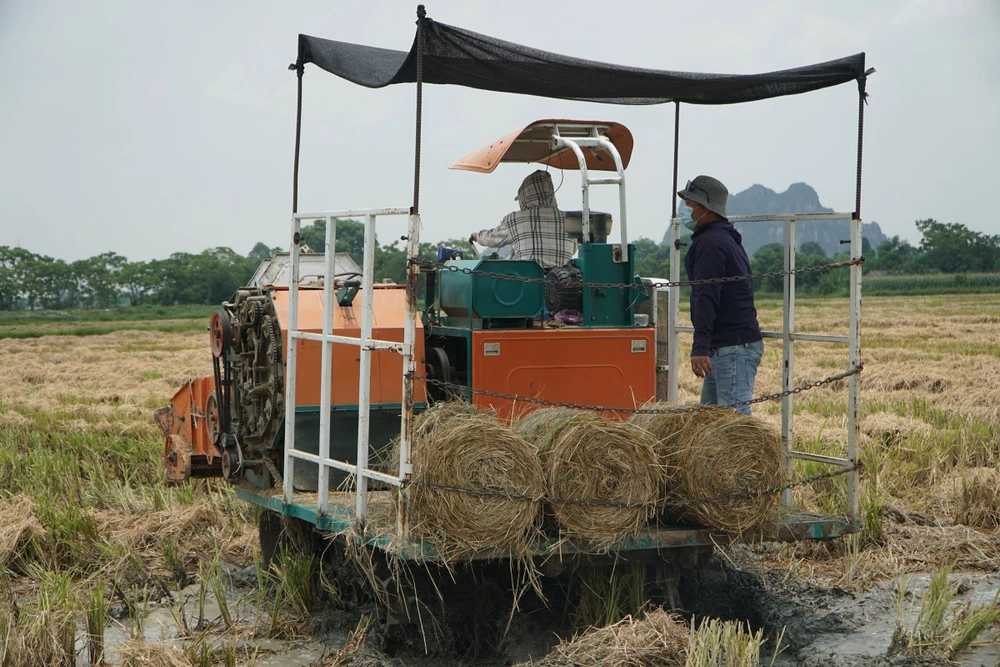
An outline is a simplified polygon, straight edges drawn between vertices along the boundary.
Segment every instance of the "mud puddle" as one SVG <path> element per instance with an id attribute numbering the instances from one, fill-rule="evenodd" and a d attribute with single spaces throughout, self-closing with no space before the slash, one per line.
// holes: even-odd
<path id="1" fill-rule="evenodd" d="M 762 655 L 762 664 L 770 664 L 775 639 L 781 636 L 783 648 L 773 663 L 778 667 L 846 667 L 850 666 L 907 667 L 953 664 L 991 667 L 1000 664 L 1000 653 L 993 628 L 986 631 L 972 647 L 947 664 L 943 659 L 890 653 L 894 633 L 901 622 L 907 630 L 914 627 L 931 576 L 926 574 L 903 577 L 905 592 L 900 605 L 900 583 L 888 580 L 866 594 L 787 579 L 785 571 L 751 572 L 716 560 L 696 576 L 681 581 L 679 593 L 687 614 L 745 621 L 772 638 Z M 360 611 L 314 613 L 301 637 L 279 640 L 260 638 L 253 630 L 268 620 L 249 604 L 245 587 L 232 588 L 222 607 L 209 591 L 202 603 L 197 584 L 174 593 L 174 600 L 147 604 L 141 633 L 147 643 L 169 645 L 183 650 L 201 630 L 207 630 L 212 645 L 231 647 L 240 657 L 239 664 L 253 664 L 262 667 L 308 667 L 330 661 L 344 645 L 361 616 Z M 556 612 L 537 607 L 519 615 L 499 644 L 452 652 L 437 647 L 427 654 L 417 634 L 375 622 L 366 648 L 355 655 L 353 662 L 340 663 L 358 667 L 482 665 L 492 667 L 541 658 L 562 638 L 573 633 Z M 952 574 L 950 582 L 957 592 L 955 603 L 978 605 L 992 603 L 1000 591 L 1000 574 Z M 128 618 L 111 623 L 105 635 L 108 663 L 118 661 L 120 648 L 139 633 Z M 234 620 L 234 629 L 227 630 L 223 621 L 224 605 Z"/>
<path id="2" fill-rule="evenodd" d="M 892 650 L 893 636 L 899 626 L 911 631 L 919 616 L 921 604 L 931 579 L 929 573 L 883 582 L 869 593 L 856 593 L 837 587 L 824 587 L 798 580 L 786 580 L 784 571 L 753 573 L 716 562 L 695 581 L 682 582 L 685 605 L 697 614 L 747 621 L 755 628 L 763 628 L 772 641 L 762 654 L 762 664 L 769 664 L 777 637 L 781 637 L 783 648 L 773 663 L 778 667 L 846 667 L 851 666 L 900 667 L 953 664 L 992 667 L 1000 663 L 995 629 L 987 629 L 969 649 L 956 656 L 952 664 L 935 657 L 919 657 Z M 1000 574 L 952 574 L 948 582 L 957 593 L 953 605 L 983 605 L 993 602 L 1000 591 Z"/>

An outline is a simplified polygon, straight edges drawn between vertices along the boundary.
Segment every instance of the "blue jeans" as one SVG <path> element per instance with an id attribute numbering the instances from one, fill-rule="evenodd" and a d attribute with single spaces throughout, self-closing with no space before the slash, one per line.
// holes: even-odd
<path id="1" fill-rule="evenodd" d="M 704 378 L 700 403 L 706 405 L 725 405 L 751 400 L 753 395 L 756 372 L 763 354 L 764 347 L 762 340 L 750 343 L 724 347 L 711 351 L 710 360 L 713 370 Z M 751 414 L 750 405 L 742 405 L 735 409 L 739 412 L 747 415 Z"/>

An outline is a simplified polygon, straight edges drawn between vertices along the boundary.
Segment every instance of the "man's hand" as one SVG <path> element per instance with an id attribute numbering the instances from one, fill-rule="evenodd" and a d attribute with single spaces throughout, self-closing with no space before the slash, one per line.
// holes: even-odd
<path id="1" fill-rule="evenodd" d="M 693 372 L 697 377 L 702 378 L 707 377 L 705 376 L 713 371 L 709 356 L 691 356 L 691 367 Z"/>
<path id="2" fill-rule="evenodd" d="M 476 242 L 478 238 L 478 232 L 474 232 L 470 234 L 469 241 L 471 243 Z"/>

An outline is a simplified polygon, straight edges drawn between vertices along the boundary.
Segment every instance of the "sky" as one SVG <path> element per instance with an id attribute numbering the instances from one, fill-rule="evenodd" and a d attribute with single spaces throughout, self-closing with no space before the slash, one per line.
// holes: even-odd
<path id="1" fill-rule="evenodd" d="M 295 75 L 286 68 L 295 58 L 298 33 L 407 51 L 414 35 L 415 3 L 385 0 L 269 2 L 248 1 L 0 0 L 0 243 L 71 261 L 113 250 L 136 262 L 224 245 L 245 254 L 258 242 L 288 246 L 295 105 Z M 546 50 L 615 63 L 684 71 L 755 73 L 806 65 L 864 51 L 876 72 L 869 80 L 865 125 L 862 218 L 879 223 L 884 233 L 920 241 L 913 221 L 930 217 L 994 235 L 1000 232 L 995 212 L 1000 171 L 1000 3 L 995 0 L 804 1 L 600 2 L 426 0 L 428 15 L 438 21 Z M 631 129 L 636 145 L 627 173 L 629 235 L 661 239 L 670 218 L 674 105 L 632 107 L 563 101 L 442 86 L 425 86 L 421 191 L 422 239 L 433 242 L 493 226 L 516 205 L 512 198 L 531 165 L 502 165 L 491 175 L 447 170 L 447 164 L 536 119 L 558 117 L 620 121 Z M 734 194 L 758 182 L 780 193 L 795 181 L 812 184 L 824 205 L 841 212 L 854 210 L 857 91 L 854 82 L 817 92 L 742 105 L 681 107 L 680 180 L 704 173 L 718 177 Z M 369 91 L 308 65 L 305 75 L 299 210 L 409 206 L 413 194 L 414 84 Z M 558 196 L 562 209 L 580 208 L 578 172 L 567 172 Z M 606 185 L 592 195 L 592 209 L 618 212 L 617 192 Z M 379 224 L 382 243 L 406 231 L 402 217 Z"/>

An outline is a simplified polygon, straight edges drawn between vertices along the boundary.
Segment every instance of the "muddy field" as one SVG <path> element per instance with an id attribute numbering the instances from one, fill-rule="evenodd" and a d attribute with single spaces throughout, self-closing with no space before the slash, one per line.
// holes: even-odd
<path id="1" fill-rule="evenodd" d="M 334 581 L 310 578 L 313 562 L 290 555 L 269 572 L 259 566 L 256 515 L 221 482 L 209 479 L 173 489 L 163 485 L 161 440 L 150 416 L 190 377 L 212 374 L 207 334 L 201 331 L 121 331 L 101 335 L 0 339 L 0 665 L 87 663 L 99 653 L 107 663 L 142 665 L 382 665 L 510 664 L 540 658 L 560 640 L 580 631 L 560 610 L 539 608 L 516 619 L 498 646 L 477 652 L 425 654 L 418 642 L 398 639 Z M 701 575 L 681 582 L 683 606 L 697 616 L 743 620 L 761 634 L 763 663 L 768 665 L 780 639 L 776 665 L 891 665 L 944 664 L 947 656 L 964 665 L 997 664 L 994 605 L 1000 585 L 1000 477 L 996 472 L 1000 386 L 1000 295 L 866 298 L 864 320 L 862 533 L 833 543 L 751 544 L 722 551 Z M 795 397 L 797 449 L 843 456 L 846 444 L 846 384 L 838 382 Z M 800 300 L 796 323 L 802 332 L 845 334 L 848 326 L 846 300 Z M 845 346 L 799 343 L 795 376 L 810 383 L 846 369 Z M 843 512 L 844 484 L 840 477 L 795 491 L 795 502 L 807 510 Z M 781 344 L 767 340 L 756 394 L 779 391 Z M 762 325 L 780 330 L 780 301 L 760 303 Z M 780 404 L 755 405 L 755 414 L 776 427 L 780 424 Z M 695 400 L 699 387 L 696 377 L 682 374 L 682 400 Z M 818 465 L 798 461 L 797 476 L 823 471 Z"/>

